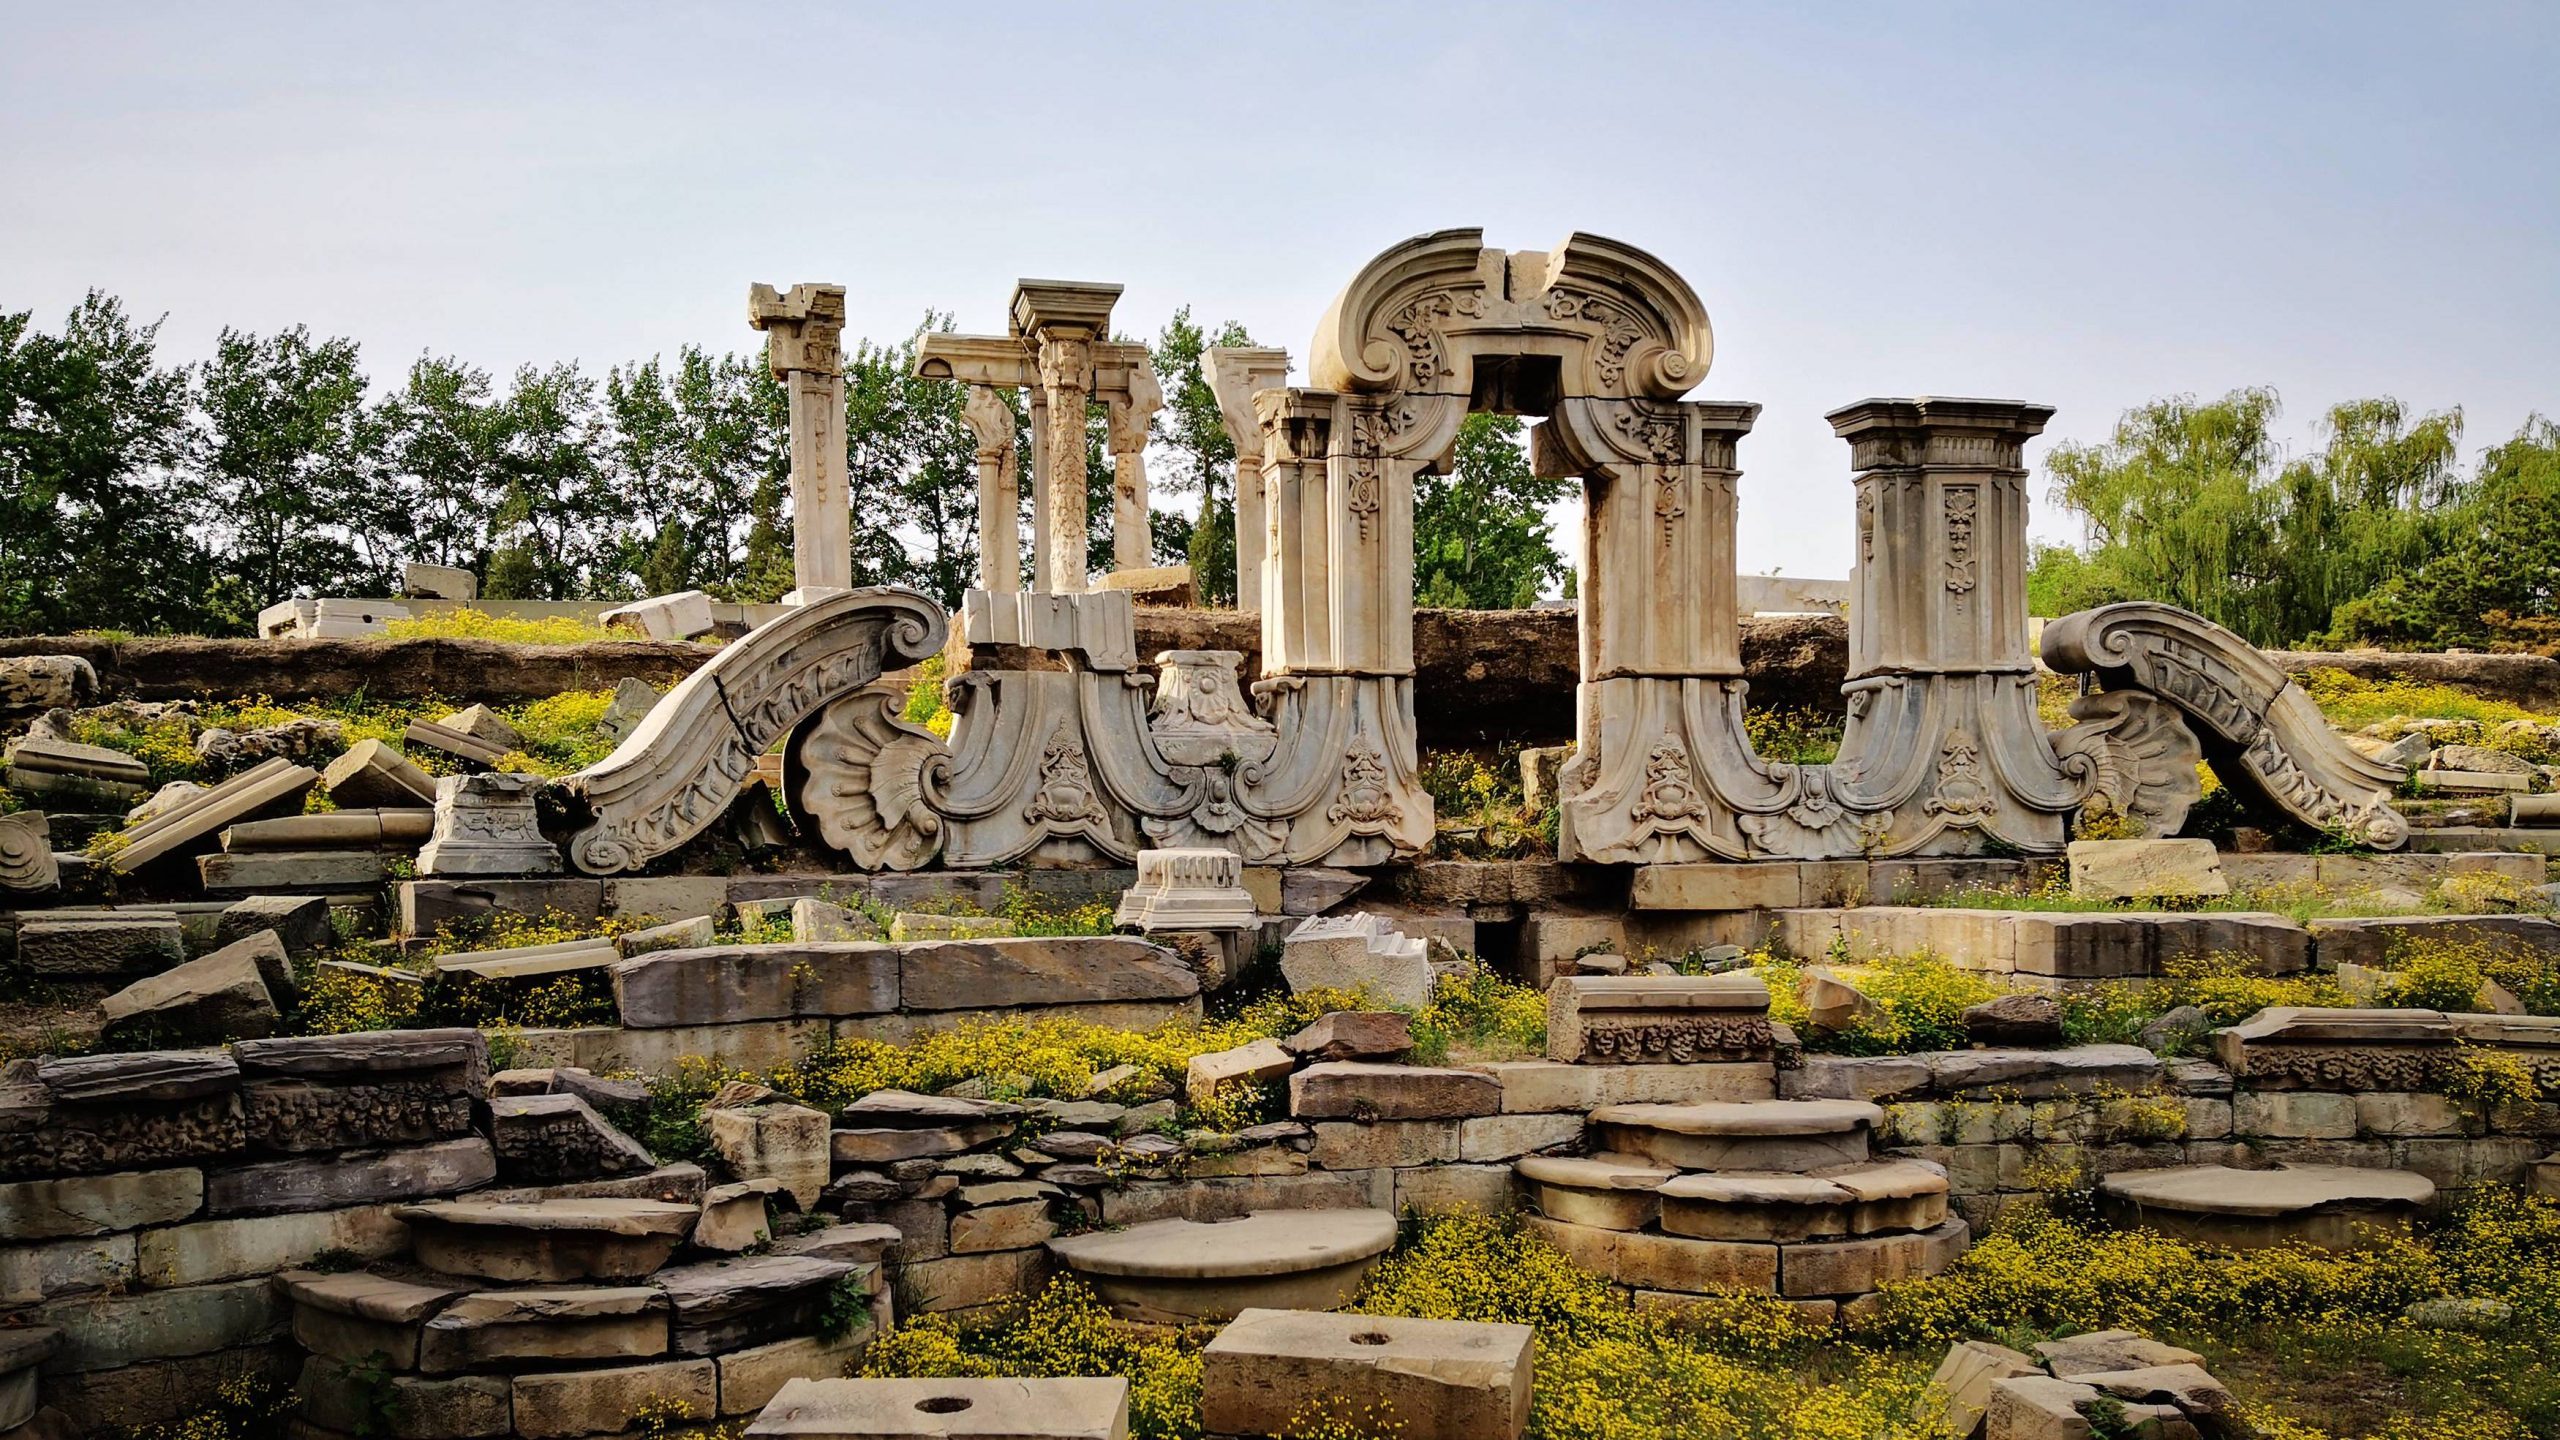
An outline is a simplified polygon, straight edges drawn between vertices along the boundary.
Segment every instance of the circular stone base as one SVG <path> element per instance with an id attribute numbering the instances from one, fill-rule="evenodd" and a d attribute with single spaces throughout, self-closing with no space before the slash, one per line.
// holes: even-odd
<path id="1" fill-rule="evenodd" d="M 1204 1223 L 1175 1219 L 1051 1240 L 1047 1247 L 1060 1264 L 1093 1286 L 1115 1313 L 1125 1319 L 1166 1325 L 1228 1319 L 1247 1308 L 1330 1310 L 1349 1302 L 1370 1267 L 1395 1243 L 1396 1216 L 1376 1210 L 1256 1211 L 1235 1220 Z"/>
<path id="2" fill-rule="evenodd" d="M 2413 1213 L 2433 1198 L 2435 1186 L 2423 1176 L 2401 1171 L 2360 1167 L 2302 1166 L 2253 1171 L 2217 1166 L 2183 1166 L 2108 1175 L 2099 1184 L 2101 1211 L 2118 1224 L 2143 1226 L 2175 1238 L 2236 1249 L 2263 1248 L 2298 1241 L 2327 1250 L 2353 1249 L 2370 1242 L 2376 1233 L 2405 1231 Z"/>

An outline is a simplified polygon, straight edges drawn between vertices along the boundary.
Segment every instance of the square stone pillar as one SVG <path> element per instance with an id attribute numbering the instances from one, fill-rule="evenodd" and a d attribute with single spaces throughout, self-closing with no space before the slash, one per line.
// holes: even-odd
<path id="1" fill-rule="evenodd" d="M 846 311 L 844 286 L 800 283 L 783 295 L 767 284 L 750 287 L 749 324 L 767 334 L 771 371 L 786 388 L 790 431 L 790 470 L 795 546 L 795 590 L 785 599 L 796 603 L 852 587 L 845 439 L 841 335 Z"/>
<path id="2" fill-rule="evenodd" d="M 2025 441 L 2043 431 L 2052 407 L 2013 401 L 1924 397 L 1866 400 L 1827 414 L 1837 434 L 1851 445 L 1857 499 L 1856 556 L 1849 607 L 1849 679 L 1916 673 L 2032 673 L 2025 586 L 2027 500 L 2022 452 Z"/>

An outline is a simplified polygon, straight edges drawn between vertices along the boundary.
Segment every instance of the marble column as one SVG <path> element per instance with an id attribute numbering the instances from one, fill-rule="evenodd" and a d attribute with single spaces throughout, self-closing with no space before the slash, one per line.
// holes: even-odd
<path id="1" fill-rule="evenodd" d="M 1263 434 L 1253 406 L 1256 391 L 1283 386 L 1290 366 L 1286 350 L 1262 347 L 1210 347 L 1203 352 L 1203 369 L 1236 452 L 1234 475 L 1234 524 L 1236 540 L 1236 608 L 1249 613 L 1262 610 L 1267 553 L 1272 543 L 1270 511 L 1266 499 Z"/>
<path id="2" fill-rule="evenodd" d="M 1015 413 L 994 387 L 968 385 L 963 414 L 975 437 L 978 478 L 980 562 L 978 587 L 993 594 L 1015 593 L 1021 589 L 1019 510 Z"/>
<path id="3" fill-rule="evenodd" d="M 1116 285 L 1028 280 L 1018 283 L 1010 307 L 1011 331 L 1033 349 L 1040 389 L 1034 415 L 1035 485 L 1040 525 L 1039 587 L 1054 594 L 1081 593 L 1088 588 L 1089 522 L 1085 484 L 1087 406 L 1095 387 L 1095 345 L 1107 337 L 1110 311 L 1122 288 Z"/>
<path id="4" fill-rule="evenodd" d="M 795 589 L 784 599 L 799 604 L 852 587 L 846 459 L 841 334 L 846 314 L 845 289 L 840 285 L 799 284 L 785 294 L 761 283 L 750 288 L 750 325 L 767 334 L 771 371 L 787 390 L 790 434 L 790 469 L 795 547 Z"/>
<path id="5" fill-rule="evenodd" d="M 1143 570 L 1152 564 L 1150 509 L 1144 453 L 1154 416 L 1162 406 L 1163 394 L 1151 362 L 1143 359 L 1128 368 L 1127 390 L 1109 401 L 1108 434 L 1114 473 L 1114 569 L 1121 571 Z"/>

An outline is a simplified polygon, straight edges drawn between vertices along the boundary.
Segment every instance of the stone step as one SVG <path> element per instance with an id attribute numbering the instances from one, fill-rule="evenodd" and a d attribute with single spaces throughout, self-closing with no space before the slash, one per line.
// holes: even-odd
<path id="1" fill-rule="evenodd" d="M 1234 1220 L 1200 1223 L 1179 1218 L 1154 1221 L 1123 1229 L 1050 1239 L 1046 1247 L 1063 1266 L 1089 1281 L 1116 1313 L 1127 1319 L 1170 1324 L 1230 1318 L 1245 1309 L 1331 1310 L 1347 1303 L 1370 1267 L 1394 1244 L 1398 1224 L 1392 1211 L 1358 1210 L 1256 1210 Z"/>
<path id="2" fill-rule="evenodd" d="M 1537 1212 L 1555 1219 L 1610 1230 L 1642 1231 L 1661 1217 L 1660 1187 L 1678 1174 L 1675 1170 L 1630 1157 L 1603 1153 L 1587 1157 L 1528 1155 L 1515 1163 L 1515 1174 L 1528 1183 Z"/>
<path id="3" fill-rule="evenodd" d="M 637 1280 L 657 1272 L 699 1220 L 700 1207 L 647 1200 L 607 1199 L 556 1199 L 517 1203 L 464 1200 L 398 1207 L 393 1214 L 408 1225 L 417 1261 L 435 1272 L 520 1284 L 555 1284 L 589 1280 Z"/>
<path id="4" fill-rule="evenodd" d="M 2434 1198 L 2435 1184 L 2417 1173 L 2378 1168 L 2310 1165 L 2246 1171 L 2212 1164 L 2108 1173 L 2097 1188 L 2101 1211 L 2117 1223 L 2143 1226 L 2177 1238 L 2237 1249 L 2261 1248 L 2296 1241 L 2333 1251 L 2356 1248 L 2386 1234 L 2406 1231 L 2413 1216 Z"/>
<path id="5" fill-rule="evenodd" d="M 1799 1174 L 1732 1172 L 1682 1175 L 1660 1186 L 1661 1228 L 1668 1233 L 1708 1239 L 1787 1241 L 1929 1229 L 1946 1220 L 1949 1184 L 1943 1167 L 1921 1160 L 1886 1159 Z"/>
<path id="6" fill-rule="evenodd" d="M 1591 1112 L 1587 1122 L 1596 1148 L 1685 1171 L 1799 1172 L 1867 1161 L 1870 1130 L 1883 1118 L 1881 1108 L 1868 1102 L 1843 1100 L 1772 1100 L 1681 1105 L 1629 1104 L 1604 1106 Z"/>

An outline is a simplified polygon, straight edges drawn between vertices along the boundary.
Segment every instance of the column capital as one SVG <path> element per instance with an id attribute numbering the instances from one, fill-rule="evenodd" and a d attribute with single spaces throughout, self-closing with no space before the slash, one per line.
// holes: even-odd
<path id="1" fill-rule="evenodd" d="M 1108 335 L 1111 312 L 1124 287 L 1111 283 L 1023 279 L 1018 282 L 1008 307 L 1010 332 L 1017 336 L 1046 340 L 1051 337 L 1093 340 Z"/>
<path id="2" fill-rule="evenodd" d="M 2023 471 L 2023 442 L 2041 433 L 2054 412 L 2051 406 L 2011 400 L 1934 397 L 1872 398 L 1829 412 L 1825 417 L 1852 449 L 1852 469 L 1859 471 L 1936 467 L 1991 471 Z"/>
<path id="3" fill-rule="evenodd" d="M 770 365 L 777 379 L 787 379 L 792 372 L 835 373 L 841 371 L 841 333 L 846 319 L 846 290 L 842 285 L 797 283 L 786 294 L 760 282 L 751 286 L 748 313 L 750 326 L 769 335 Z"/>

